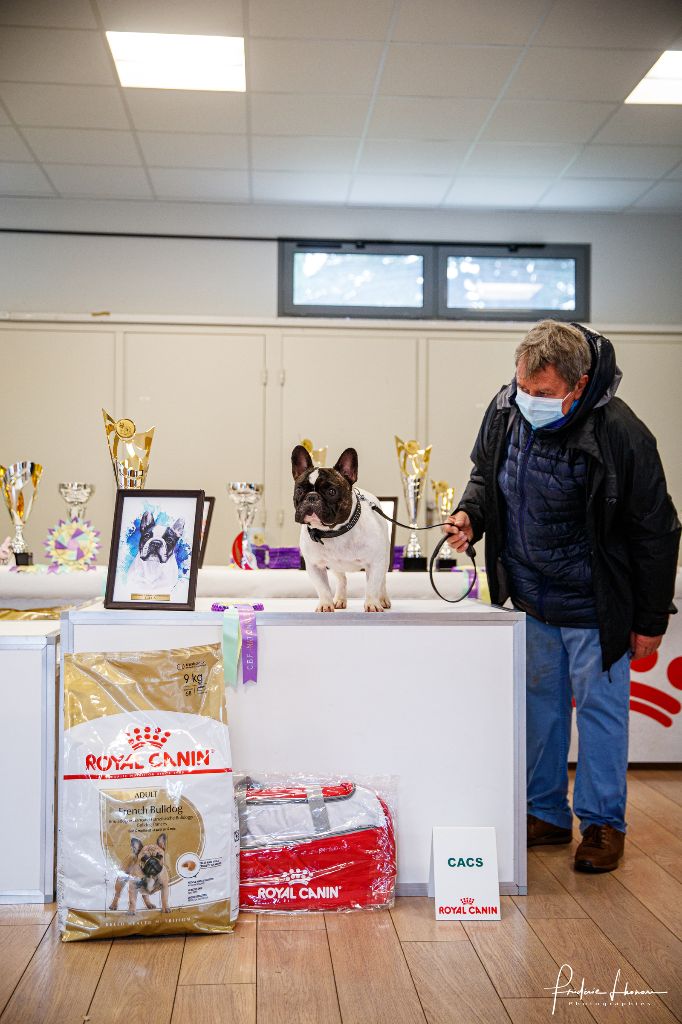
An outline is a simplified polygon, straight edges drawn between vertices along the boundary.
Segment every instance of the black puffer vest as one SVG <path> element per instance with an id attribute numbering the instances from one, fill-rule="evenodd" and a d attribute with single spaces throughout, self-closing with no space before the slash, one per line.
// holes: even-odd
<path id="1" fill-rule="evenodd" d="M 509 429 L 506 452 L 498 474 L 498 483 L 504 500 L 506 537 L 502 558 L 507 574 L 511 598 L 514 604 L 534 617 L 553 625 L 596 629 L 598 623 L 590 559 L 590 547 L 586 525 L 586 505 L 587 461 L 584 453 L 574 448 L 566 448 L 560 440 L 532 430 L 523 417 L 516 415 Z"/>

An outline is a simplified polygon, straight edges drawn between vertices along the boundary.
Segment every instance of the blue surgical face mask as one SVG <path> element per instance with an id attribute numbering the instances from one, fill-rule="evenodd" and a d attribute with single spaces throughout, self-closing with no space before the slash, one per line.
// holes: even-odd
<path id="1" fill-rule="evenodd" d="M 563 398 L 533 397 L 517 388 L 516 399 L 516 404 L 524 417 L 533 429 L 539 429 L 550 425 L 563 417 L 563 402 L 573 392 L 569 391 Z"/>

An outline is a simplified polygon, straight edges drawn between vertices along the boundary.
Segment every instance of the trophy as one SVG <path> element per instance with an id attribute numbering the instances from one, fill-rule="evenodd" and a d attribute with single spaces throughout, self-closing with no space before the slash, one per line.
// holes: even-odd
<path id="1" fill-rule="evenodd" d="M 138 432 L 134 422 L 128 418 L 115 420 L 103 409 L 105 428 L 116 482 L 118 489 L 144 489 L 149 463 L 150 452 L 155 428 Z"/>
<path id="2" fill-rule="evenodd" d="M 23 534 L 23 529 L 29 518 L 43 469 L 40 464 L 24 461 L 5 467 L 0 466 L 0 484 L 9 513 L 15 528 L 15 536 L 10 542 L 10 547 L 14 554 L 17 566 L 32 566 L 32 553 L 28 551 Z"/>
<path id="3" fill-rule="evenodd" d="M 85 520 L 87 503 L 89 499 L 95 491 L 94 485 L 82 482 L 67 482 L 58 484 L 59 493 L 64 500 L 67 506 L 67 516 L 68 520 L 74 520 L 76 519 Z"/>
<path id="4" fill-rule="evenodd" d="M 425 571 L 427 566 L 416 532 L 419 504 L 425 478 L 427 474 L 432 446 L 421 449 L 417 440 L 404 441 L 395 435 L 395 441 L 408 515 L 408 519 L 411 532 L 403 557 L 403 570 L 408 571 Z"/>
<path id="5" fill-rule="evenodd" d="M 299 443 L 307 450 L 310 455 L 315 468 L 321 468 L 326 466 L 326 461 L 328 449 L 326 445 L 316 449 L 313 447 L 313 443 L 309 438 L 305 438 Z"/>
<path id="6" fill-rule="evenodd" d="M 431 486 L 438 516 L 443 523 L 453 511 L 455 491 L 446 481 L 439 481 L 431 480 Z M 453 551 L 445 544 L 441 551 L 446 552 L 437 559 L 436 564 L 437 569 L 441 571 L 447 570 L 457 565 Z"/>
<path id="7" fill-rule="evenodd" d="M 253 523 L 257 507 L 261 499 L 264 487 L 259 483 L 232 481 L 227 484 L 228 493 L 237 506 L 237 511 L 242 530 L 241 537 L 237 537 L 233 546 L 233 556 L 237 564 L 243 569 L 257 569 L 257 564 L 255 554 L 251 546 L 249 531 Z"/>

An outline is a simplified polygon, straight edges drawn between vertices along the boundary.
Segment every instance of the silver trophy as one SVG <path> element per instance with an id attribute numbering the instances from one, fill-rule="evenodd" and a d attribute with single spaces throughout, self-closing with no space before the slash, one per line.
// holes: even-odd
<path id="1" fill-rule="evenodd" d="M 249 531 L 253 523 L 257 507 L 261 499 L 264 488 L 263 484 L 250 482 L 232 481 L 226 485 L 229 495 L 236 505 L 239 519 L 242 530 L 241 542 L 241 569 L 257 569 L 256 558 L 250 543 Z"/>
<path id="2" fill-rule="evenodd" d="M 32 565 L 32 554 L 28 550 L 23 534 L 23 529 L 29 518 L 43 469 L 41 465 L 33 462 L 25 461 L 15 463 L 7 467 L 0 466 L 0 486 L 11 518 L 15 528 L 14 538 L 10 542 L 10 547 L 15 556 L 16 565 Z"/>
<path id="3" fill-rule="evenodd" d="M 85 521 L 87 503 L 89 499 L 95 491 L 94 485 L 82 482 L 65 482 L 58 485 L 59 493 L 64 500 L 67 506 L 67 518 L 70 520 L 80 519 Z"/>
<path id="4" fill-rule="evenodd" d="M 404 441 L 395 435 L 395 441 L 408 516 L 408 520 L 411 532 L 403 555 L 403 570 L 426 570 L 426 563 L 416 531 L 419 505 L 428 471 L 432 445 L 422 449 L 416 440 Z"/>

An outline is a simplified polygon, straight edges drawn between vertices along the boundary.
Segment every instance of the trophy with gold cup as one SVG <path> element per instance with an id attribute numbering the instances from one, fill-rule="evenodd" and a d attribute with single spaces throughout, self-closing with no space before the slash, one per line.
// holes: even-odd
<path id="1" fill-rule="evenodd" d="M 95 491 L 94 485 L 83 482 L 63 482 L 58 485 L 60 495 L 66 503 L 68 520 L 86 520 L 86 510 L 88 501 Z"/>
<path id="2" fill-rule="evenodd" d="M 408 543 L 404 550 L 403 563 L 403 571 L 426 571 L 427 561 L 422 552 L 418 537 L 416 532 L 420 500 L 428 470 L 432 446 L 421 448 L 417 440 L 404 441 L 395 435 L 395 441 L 408 517 L 410 532 Z"/>
<path id="3" fill-rule="evenodd" d="M 328 446 L 326 445 L 319 448 L 315 448 L 312 441 L 307 438 L 303 438 L 300 443 L 308 452 L 311 458 L 314 468 L 322 468 L 326 466 L 326 462 L 328 450 Z"/>
<path id="4" fill-rule="evenodd" d="M 0 484 L 7 508 L 15 528 L 15 535 L 9 543 L 17 566 L 29 566 L 33 564 L 33 557 L 26 544 L 23 534 L 23 530 L 29 518 L 43 469 L 39 463 L 25 461 L 15 463 L 7 467 L 0 466 Z"/>
<path id="5" fill-rule="evenodd" d="M 455 489 L 446 481 L 438 481 L 431 479 L 431 485 L 436 511 L 440 521 L 444 522 L 453 511 L 455 499 Z M 436 568 L 441 572 L 457 566 L 457 560 L 449 547 L 446 545 L 441 549 L 444 553 L 436 560 Z"/>
<path id="6" fill-rule="evenodd" d="M 128 418 L 115 419 L 102 409 L 107 440 L 118 489 L 144 489 L 148 470 L 151 447 L 155 428 L 144 431 L 138 431 L 134 422 Z"/>

